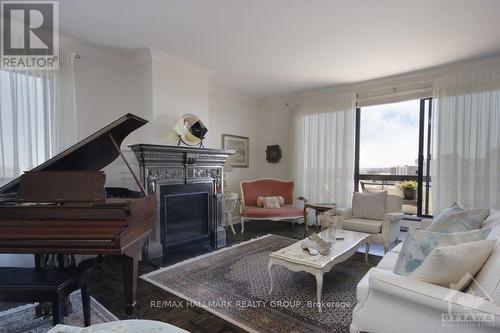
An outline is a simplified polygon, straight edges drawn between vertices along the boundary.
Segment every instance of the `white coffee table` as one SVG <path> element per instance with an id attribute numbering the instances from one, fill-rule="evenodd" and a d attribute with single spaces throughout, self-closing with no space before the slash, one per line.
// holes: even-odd
<path id="1" fill-rule="evenodd" d="M 319 254 L 315 256 L 311 256 L 308 251 L 301 249 L 301 240 L 295 243 L 278 251 L 270 253 L 269 258 L 268 268 L 271 284 L 269 295 L 273 290 L 274 279 L 272 268 L 273 265 L 281 265 L 292 271 L 303 271 L 311 273 L 316 277 L 318 310 L 321 312 L 321 299 L 323 280 L 323 274 L 329 272 L 333 266 L 346 260 L 354 254 L 360 245 L 368 243 L 369 234 L 365 233 L 343 230 L 338 230 L 336 236 L 345 238 L 342 240 L 337 240 L 333 246 L 333 248 L 329 255 L 323 256 Z"/>

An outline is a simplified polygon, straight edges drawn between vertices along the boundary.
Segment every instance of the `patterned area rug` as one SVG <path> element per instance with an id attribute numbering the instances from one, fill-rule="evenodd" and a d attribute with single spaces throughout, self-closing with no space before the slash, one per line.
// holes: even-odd
<path id="1" fill-rule="evenodd" d="M 28 304 L 0 312 L 0 332 L 17 333 L 45 333 L 53 327 L 51 316 L 45 318 L 43 317 L 35 318 L 35 304 Z M 70 300 L 72 304 L 73 312 L 68 316 L 64 318 L 64 324 L 74 326 L 83 327 L 83 315 L 80 291 L 75 291 L 70 296 Z M 94 299 L 91 296 L 91 324 L 95 324 L 100 323 L 118 320 L 115 316 Z"/>
<path id="2" fill-rule="evenodd" d="M 267 267 L 269 253 L 290 245 L 298 240 L 272 235 L 268 235 L 263 237 L 220 250 L 149 273 L 141 277 L 145 280 L 184 299 L 182 306 L 200 306 L 220 317 L 250 332 L 348 332 L 354 306 L 356 302 L 355 293 L 356 285 L 371 267 L 364 264 L 363 255 L 358 253 L 348 260 L 336 266 L 328 273 L 324 275 L 323 294 L 323 312 L 319 313 L 314 303 L 316 295 L 316 282 L 313 275 L 303 272 L 293 272 L 277 264 L 273 268 L 275 279 L 274 293 L 268 295 L 270 284 Z M 164 304 L 160 302 L 156 306 L 160 307 L 179 306 L 179 304 Z"/>

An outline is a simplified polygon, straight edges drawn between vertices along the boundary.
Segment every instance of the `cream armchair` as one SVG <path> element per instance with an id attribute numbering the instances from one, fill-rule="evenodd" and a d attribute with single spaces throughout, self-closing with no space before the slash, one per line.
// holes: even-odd
<path id="1" fill-rule="evenodd" d="M 367 245 L 366 253 L 368 253 L 370 243 L 379 243 L 384 246 L 384 250 L 386 253 L 396 241 L 398 239 L 400 231 L 400 222 L 404 215 L 401 211 L 402 207 L 402 200 L 399 196 L 388 194 L 385 203 L 385 214 L 383 220 L 375 220 L 352 217 L 352 208 L 344 209 L 337 209 L 338 214 L 341 216 L 342 225 L 342 229 L 367 233 L 370 234 Z"/>

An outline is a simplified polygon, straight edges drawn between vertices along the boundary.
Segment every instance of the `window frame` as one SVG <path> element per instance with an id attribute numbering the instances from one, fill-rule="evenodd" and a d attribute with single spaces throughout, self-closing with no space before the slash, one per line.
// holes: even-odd
<path id="1" fill-rule="evenodd" d="M 354 187 L 355 191 L 359 192 L 359 184 L 361 180 L 366 179 L 385 180 L 403 181 L 404 180 L 413 179 L 417 181 L 417 217 L 433 217 L 429 213 L 429 195 L 430 191 L 429 186 L 431 182 L 430 172 L 432 136 L 432 107 L 433 97 L 427 97 L 425 98 L 415 99 L 420 101 L 419 108 L 419 133 L 418 162 L 418 172 L 416 176 L 408 175 L 360 175 L 360 148 L 361 124 L 361 117 L 362 107 L 356 107 L 355 112 L 355 141 L 354 164 Z M 422 201 L 423 187 L 424 182 L 426 184 L 425 209 L 425 213 L 423 210 L 423 203 Z M 426 122 L 426 102 L 428 107 L 427 118 Z M 424 176 L 424 159 L 426 159 L 425 172 Z M 425 136 L 427 136 L 427 140 L 425 143 Z M 395 101 L 387 104 L 396 103 Z M 426 131 L 426 125 L 427 123 L 427 134 Z M 424 152 L 427 155 L 424 157 Z M 424 148 L 424 142 L 426 147 Z"/>

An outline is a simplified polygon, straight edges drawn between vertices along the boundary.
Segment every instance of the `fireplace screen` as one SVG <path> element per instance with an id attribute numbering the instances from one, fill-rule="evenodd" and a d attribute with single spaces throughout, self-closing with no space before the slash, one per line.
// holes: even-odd
<path id="1" fill-rule="evenodd" d="M 176 246 L 175 250 L 180 250 L 183 245 L 194 244 L 209 240 L 209 235 L 211 216 L 211 207 L 212 183 L 203 183 L 201 184 L 187 184 L 167 185 L 161 186 L 161 216 L 160 227 L 162 235 L 162 242 L 164 250 L 174 250 L 173 246 Z"/>

